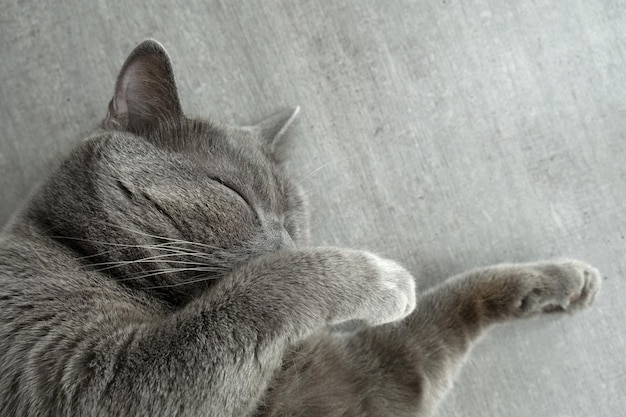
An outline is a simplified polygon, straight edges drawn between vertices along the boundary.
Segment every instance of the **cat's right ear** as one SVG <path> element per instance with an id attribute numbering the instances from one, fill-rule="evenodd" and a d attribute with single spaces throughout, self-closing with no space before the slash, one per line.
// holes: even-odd
<path id="1" fill-rule="evenodd" d="M 153 40 L 146 40 L 137 46 L 129 56 L 123 66 L 117 79 L 113 98 L 109 104 L 107 116 L 102 125 L 107 129 L 123 130 L 138 134 L 149 132 L 163 121 L 178 120 L 183 116 L 171 65 L 168 55 L 163 46 Z"/>
<path id="2" fill-rule="evenodd" d="M 298 105 L 297 107 L 281 111 L 252 126 L 247 126 L 244 129 L 254 132 L 259 135 L 263 143 L 271 152 L 275 151 L 280 140 L 283 137 L 287 130 L 293 123 L 300 111 L 300 107 Z"/>

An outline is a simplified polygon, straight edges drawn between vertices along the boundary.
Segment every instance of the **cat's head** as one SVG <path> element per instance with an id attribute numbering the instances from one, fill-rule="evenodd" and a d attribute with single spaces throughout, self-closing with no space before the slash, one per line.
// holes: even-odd
<path id="1" fill-rule="evenodd" d="M 267 252 L 287 249 L 308 239 L 304 197 L 299 188 L 286 177 L 277 154 L 281 137 L 297 113 L 297 109 L 279 113 L 254 126 L 244 128 L 216 124 L 205 120 L 187 118 L 182 111 L 169 58 L 160 44 L 150 40 L 142 43 L 131 53 L 121 69 L 103 126 L 75 151 L 44 189 L 41 200 L 35 206 L 34 214 L 50 234 L 79 253 L 84 263 L 134 287 L 154 290 L 174 299 L 182 299 L 220 277 L 236 264 Z"/>

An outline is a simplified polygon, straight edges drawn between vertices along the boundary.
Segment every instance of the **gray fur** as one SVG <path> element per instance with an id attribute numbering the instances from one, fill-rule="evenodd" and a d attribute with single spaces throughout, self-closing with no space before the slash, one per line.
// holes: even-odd
<path id="1" fill-rule="evenodd" d="M 135 49 L 122 68 L 106 119 L 35 194 L 31 202 L 0 237 L 0 416 L 425 416 L 433 413 L 475 341 L 493 324 L 550 311 L 574 311 L 590 305 L 600 285 L 599 272 L 587 265 L 571 260 L 495 266 L 468 272 L 420 294 L 411 275 L 396 263 L 359 250 L 308 247 L 306 202 L 301 189 L 287 178 L 281 166 L 281 138 L 297 111 L 282 112 L 253 127 L 237 128 L 184 117 L 181 109 L 169 60 L 160 44 L 146 40 Z M 350 334 L 331 332 L 329 325 L 355 320 L 366 324 Z"/>

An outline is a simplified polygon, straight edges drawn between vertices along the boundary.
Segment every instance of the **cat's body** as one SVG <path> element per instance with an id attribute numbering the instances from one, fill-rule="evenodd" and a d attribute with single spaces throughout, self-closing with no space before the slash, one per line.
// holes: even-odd
<path id="1" fill-rule="evenodd" d="M 251 128 L 234 128 L 183 117 L 166 53 L 156 42 L 146 41 L 133 52 L 122 69 L 106 121 L 68 158 L 0 237 L 0 416 L 429 416 L 449 387 L 472 343 L 492 324 L 556 309 L 573 310 L 590 305 L 601 282 L 595 269 L 574 261 L 495 266 L 470 272 L 423 293 L 416 293 L 413 277 L 396 263 L 359 250 L 308 247 L 306 205 L 301 190 L 283 174 L 276 144 L 293 118 L 294 112 L 281 113 Z M 358 319 L 369 325 L 351 334 L 332 333 L 327 325 Z"/>

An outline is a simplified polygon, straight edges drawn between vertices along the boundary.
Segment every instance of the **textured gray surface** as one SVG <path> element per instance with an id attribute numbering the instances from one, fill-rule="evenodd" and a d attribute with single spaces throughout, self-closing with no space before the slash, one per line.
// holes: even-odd
<path id="1" fill-rule="evenodd" d="M 607 278 L 595 308 L 572 318 L 534 320 L 496 329 L 476 349 L 441 411 L 440 416 L 626 416 L 626 327 L 624 297 L 626 293 L 626 214 L 626 3 L 618 0 L 429 2 L 425 1 L 267 1 L 263 2 L 159 1 L 139 6 L 125 2 L 0 1 L 0 23 L 0 224 L 5 222 L 37 181 L 43 179 L 56 160 L 104 116 L 117 72 L 128 52 L 141 40 L 150 36 L 162 41 L 172 56 L 185 112 L 237 123 L 251 123 L 284 106 L 302 105 L 301 121 L 292 132 L 296 139 L 290 169 L 302 182 L 311 197 L 314 242 L 370 249 L 403 262 L 427 286 L 469 267 L 505 261 L 520 261 L 559 256 L 578 257 L 599 267 Z"/>

